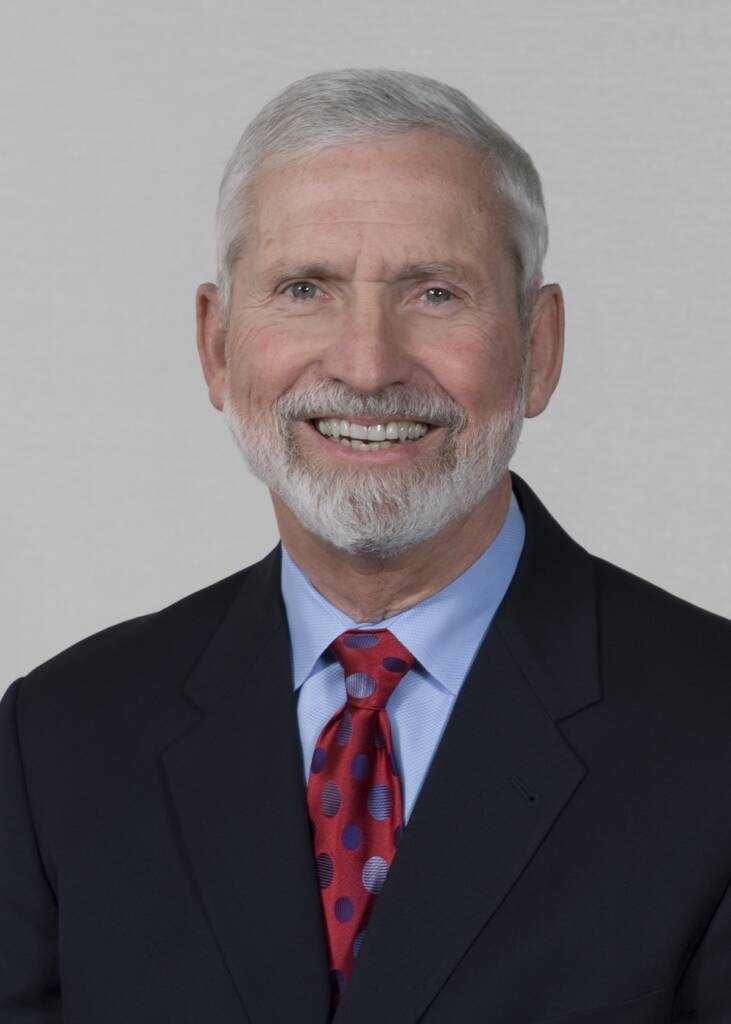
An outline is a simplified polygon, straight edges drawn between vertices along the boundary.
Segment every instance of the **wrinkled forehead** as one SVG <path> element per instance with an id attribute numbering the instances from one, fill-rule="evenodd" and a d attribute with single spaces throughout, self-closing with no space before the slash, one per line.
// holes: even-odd
<path id="1" fill-rule="evenodd" d="M 246 250 L 259 268 L 290 257 L 300 260 L 310 257 L 313 245 L 321 255 L 338 252 L 344 260 L 366 260 L 372 273 L 388 276 L 405 258 L 415 261 L 444 261 L 466 257 L 480 259 L 497 250 L 506 257 L 504 211 L 484 159 L 474 149 L 458 141 L 432 132 L 419 131 L 400 137 L 333 147 L 311 155 L 274 162 L 261 168 L 251 188 L 248 205 Z"/>

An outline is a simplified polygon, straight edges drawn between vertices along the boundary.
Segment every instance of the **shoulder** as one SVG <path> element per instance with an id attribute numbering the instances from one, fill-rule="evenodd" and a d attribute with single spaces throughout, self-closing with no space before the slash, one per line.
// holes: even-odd
<path id="1" fill-rule="evenodd" d="M 621 617 L 628 628 L 633 622 L 669 640 L 677 636 L 676 630 L 680 627 L 687 638 L 702 639 L 713 646 L 727 647 L 731 642 L 731 621 L 723 616 L 694 604 L 600 557 L 592 555 L 591 559 L 595 569 L 601 610 Z"/>
<path id="2" fill-rule="evenodd" d="M 121 706 L 164 698 L 173 689 L 178 689 L 193 667 L 241 590 L 254 583 L 259 562 L 181 598 L 168 606 L 109 626 L 77 642 L 36 667 L 12 686 L 17 689 L 19 713 L 25 717 L 40 713 L 47 722 L 52 715 L 63 717 L 80 713 L 87 715 L 102 707 L 111 714 Z"/>
<path id="3" fill-rule="evenodd" d="M 644 685 L 654 689 L 668 701 L 671 693 L 696 699 L 700 690 L 709 701 L 719 700 L 726 710 L 731 711 L 731 620 L 693 604 L 632 573 L 597 556 L 590 556 L 595 570 L 600 654 L 606 672 L 615 674 L 624 673 L 629 678 L 642 678 Z"/>

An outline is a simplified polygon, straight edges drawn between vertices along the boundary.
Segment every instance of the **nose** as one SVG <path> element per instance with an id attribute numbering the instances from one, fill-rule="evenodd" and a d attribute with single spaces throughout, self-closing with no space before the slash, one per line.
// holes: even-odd
<path id="1" fill-rule="evenodd" d="M 395 315 L 380 298 L 374 285 L 351 296 L 344 308 L 339 327 L 327 348 L 323 369 L 330 379 L 341 381 L 357 391 L 365 393 L 373 392 L 392 384 L 405 384 L 411 373 L 411 365 Z"/>

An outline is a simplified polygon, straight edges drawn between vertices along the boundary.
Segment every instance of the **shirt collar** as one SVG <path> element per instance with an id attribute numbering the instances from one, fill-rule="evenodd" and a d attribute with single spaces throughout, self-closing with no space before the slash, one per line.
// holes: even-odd
<path id="1" fill-rule="evenodd" d="M 524 520 L 515 496 L 511 494 L 508 512 L 498 534 L 480 557 L 457 578 L 441 590 L 408 609 L 378 623 L 357 623 L 325 598 L 311 583 L 282 545 L 281 587 L 291 637 L 293 682 L 295 690 L 308 678 L 335 638 L 347 629 L 375 627 L 389 629 L 416 658 L 428 673 L 453 694 L 458 693 L 487 628 L 504 596 L 517 566 L 525 536 Z"/>

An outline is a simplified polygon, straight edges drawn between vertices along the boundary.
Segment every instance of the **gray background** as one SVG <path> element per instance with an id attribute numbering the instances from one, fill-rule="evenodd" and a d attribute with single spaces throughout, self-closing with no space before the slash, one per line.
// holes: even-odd
<path id="1" fill-rule="evenodd" d="M 567 350 L 562 381 L 547 412 L 526 424 L 514 465 L 567 530 L 588 549 L 703 607 L 731 616 L 729 514 L 729 269 L 731 146 L 729 139 L 731 8 L 724 2 L 490 2 L 475 0 L 338 1 L 146 0 L 133 3 L 5 0 L 0 33 L 0 196 L 3 364 L 0 386 L 4 425 L 0 687 L 76 640 L 116 621 L 157 609 L 254 561 L 277 541 L 268 493 L 248 475 L 219 415 L 208 403 L 194 342 L 194 287 L 214 274 L 213 213 L 220 172 L 245 123 L 274 92 L 298 76 L 334 66 L 389 66 L 433 75 L 465 90 L 530 151 L 544 180 L 551 230 L 547 279 L 562 282 L 567 300 Z"/>

